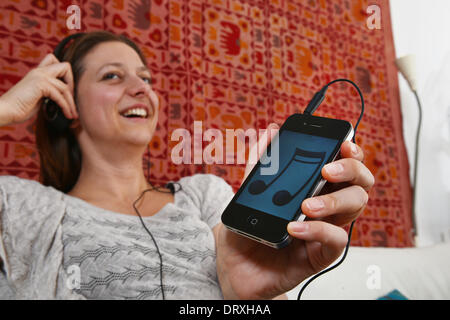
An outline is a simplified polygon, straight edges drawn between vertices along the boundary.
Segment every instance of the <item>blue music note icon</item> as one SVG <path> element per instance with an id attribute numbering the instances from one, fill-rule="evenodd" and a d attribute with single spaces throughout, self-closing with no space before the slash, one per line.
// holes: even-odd
<path id="1" fill-rule="evenodd" d="M 297 191 L 293 194 L 286 190 L 280 190 L 276 192 L 273 196 L 272 201 L 275 205 L 280 206 L 286 205 L 288 203 L 297 195 L 301 192 L 314 176 L 321 166 L 326 156 L 326 152 L 319 152 L 309 151 L 298 148 L 296 148 L 294 153 L 288 162 L 283 169 L 273 180 L 266 184 L 263 180 L 255 180 L 249 185 L 248 190 L 250 194 L 255 195 L 262 193 L 268 189 L 273 183 L 279 179 L 294 161 L 299 163 L 312 164 L 316 165 L 314 170 L 308 179 Z M 304 158 L 309 159 L 304 161 Z"/>
<path id="2" fill-rule="evenodd" d="M 289 220 L 299 209 L 303 200 L 304 200 L 313 184 L 320 176 L 320 171 L 338 144 L 338 140 L 304 134 L 287 130 L 280 131 L 279 142 L 279 170 L 270 174 L 264 174 L 262 169 L 268 167 L 267 163 L 272 165 L 273 156 L 270 157 L 270 161 L 260 161 L 265 164 L 260 167 L 250 179 L 237 198 L 236 202 L 242 205 L 273 215 Z"/>

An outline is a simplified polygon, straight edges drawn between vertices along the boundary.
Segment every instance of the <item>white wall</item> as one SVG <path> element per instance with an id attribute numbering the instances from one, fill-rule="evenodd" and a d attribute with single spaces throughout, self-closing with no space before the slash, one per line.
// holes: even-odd
<path id="1" fill-rule="evenodd" d="M 419 160 L 417 182 L 417 198 L 416 203 L 418 235 L 416 241 L 416 246 L 425 246 L 441 242 L 445 239 L 450 241 L 450 0 L 390 0 L 391 16 L 397 57 L 409 54 L 416 54 L 418 81 L 418 92 L 421 99 L 423 111 L 421 135 L 419 146 Z M 414 97 L 405 80 L 399 74 L 401 105 L 403 116 L 404 135 L 410 163 L 410 177 L 413 182 L 415 137 L 418 120 L 418 108 Z"/>

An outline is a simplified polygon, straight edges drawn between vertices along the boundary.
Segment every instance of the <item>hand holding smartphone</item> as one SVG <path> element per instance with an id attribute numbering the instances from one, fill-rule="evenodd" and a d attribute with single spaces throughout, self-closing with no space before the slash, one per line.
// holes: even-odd
<path id="1" fill-rule="evenodd" d="M 335 160 L 343 142 L 352 139 L 354 132 L 351 124 L 347 121 L 313 116 L 302 114 L 294 114 L 287 119 L 269 145 L 222 214 L 222 221 L 225 226 L 232 231 L 275 248 L 281 248 L 287 246 L 292 239 L 287 231 L 287 224 L 292 221 L 301 221 L 305 219 L 305 215 L 301 211 L 301 205 L 304 199 L 317 195 L 321 190 L 326 182 L 321 175 L 321 170 L 323 166 Z"/>

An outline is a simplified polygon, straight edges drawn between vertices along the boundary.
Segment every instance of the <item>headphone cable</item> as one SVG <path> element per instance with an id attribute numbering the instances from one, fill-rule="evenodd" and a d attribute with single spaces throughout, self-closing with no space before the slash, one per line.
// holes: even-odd
<path id="1" fill-rule="evenodd" d="M 141 215 L 136 207 L 136 203 L 142 198 L 145 193 L 146 192 L 151 191 L 155 189 L 160 192 L 164 192 L 157 189 L 160 187 L 153 187 L 143 191 L 137 200 L 134 201 L 133 206 L 133 207 L 137 214 L 143 227 L 150 236 L 153 242 L 157 252 L 159 258 L 160 264 L 159 263 L 160 279 L 160 288 L 162 296 L 162 299 L 165 300 L 165 296 L 163 284 L 163 265 L 162 256 L 158 245 L 154 237 L 151 232 L 147 227 L 145 224 Z M 170 192 L 166 192 L 164 193 L 168 193 Z"/>
<path id="2" fill-rule="evenodd" d="M 149 188 L 143 191 L 137 200 L 134 200 L 133 207 L 138 216 L 143 227 L 150 236 L 153 242 L 157 252 L 159 259 L 160 287 L 162 298 L 165 301 L 165 295 L 163 283 L 163 261 L 161 252 L 155 238 L 151 232 L 147 227 L 140 213 L 136 207 L 136 203 L 141 199 L 146 192 L 150 191 L 155 190 L 162 193 L 170 193 L 174 194 L 182 189 L 182 185 L 177 182 L 171 182 L 166 184 L 166 188 L 169 188 L 170 191 L 163 191 L 158 189 L 162 188 L 160 186 Z M 149 148 L 148 146 L 147 167 L 147 179 L 149 179 L 149 175 L 150 161 L 149 162 L 150 154 Z M 172 184 L 178 184 L 179 188 L 176 191 Z"/>
<path id="3" fill-rule="evenodd" d="M 324 99 L 326 91 L 331 84 L 338 82 L 346 82 L 352 84 L 357 91 L 360 97 L 361 103 L 361 110 L 360 115 L 354 128 L 354 134 L 352 140 L 354 144 L 355 142 L 356 131 L 364 113 L 364 99 L 361 91 L 357 85 L 353 81 L 343 78 L 337 79 L 330 82 L 326 85 L 319 91 L 316 93 L 309 103 L 304 112 L 306 114 L 312 115 L 319 106 Z M 343 263 L 347 255 L 349 248 L 353 229 L 356 219 L 351 222 L 348 234 L 348 240 L 342 257 L 337 263 L 332 266 L 328 268 L 323 270 L 312 277 L 303 285 L 297 297 L 297 300 L 300 300 L 302 294 L 308 285 L 317 278 L 326 273 L 334 269 Z"/>

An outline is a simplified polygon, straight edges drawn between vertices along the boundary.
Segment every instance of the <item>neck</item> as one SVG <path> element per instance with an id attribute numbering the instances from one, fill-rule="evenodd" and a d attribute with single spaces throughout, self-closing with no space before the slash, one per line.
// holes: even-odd
<path id="1" fill-rule="evenodd" d="M 109 158 L 108 162 L 103 158 L 93 160 L 88 157 L 83 157 L 83 163 L 80 175 L 74 187 L 68 194 L 82 199 L 89 202 L 105 202 L 125 204 L 132 204 L 141 194 L 146 189 L 150 187 L 145 177 L 141 157 L 132 160 L 111 162 Z"/>

